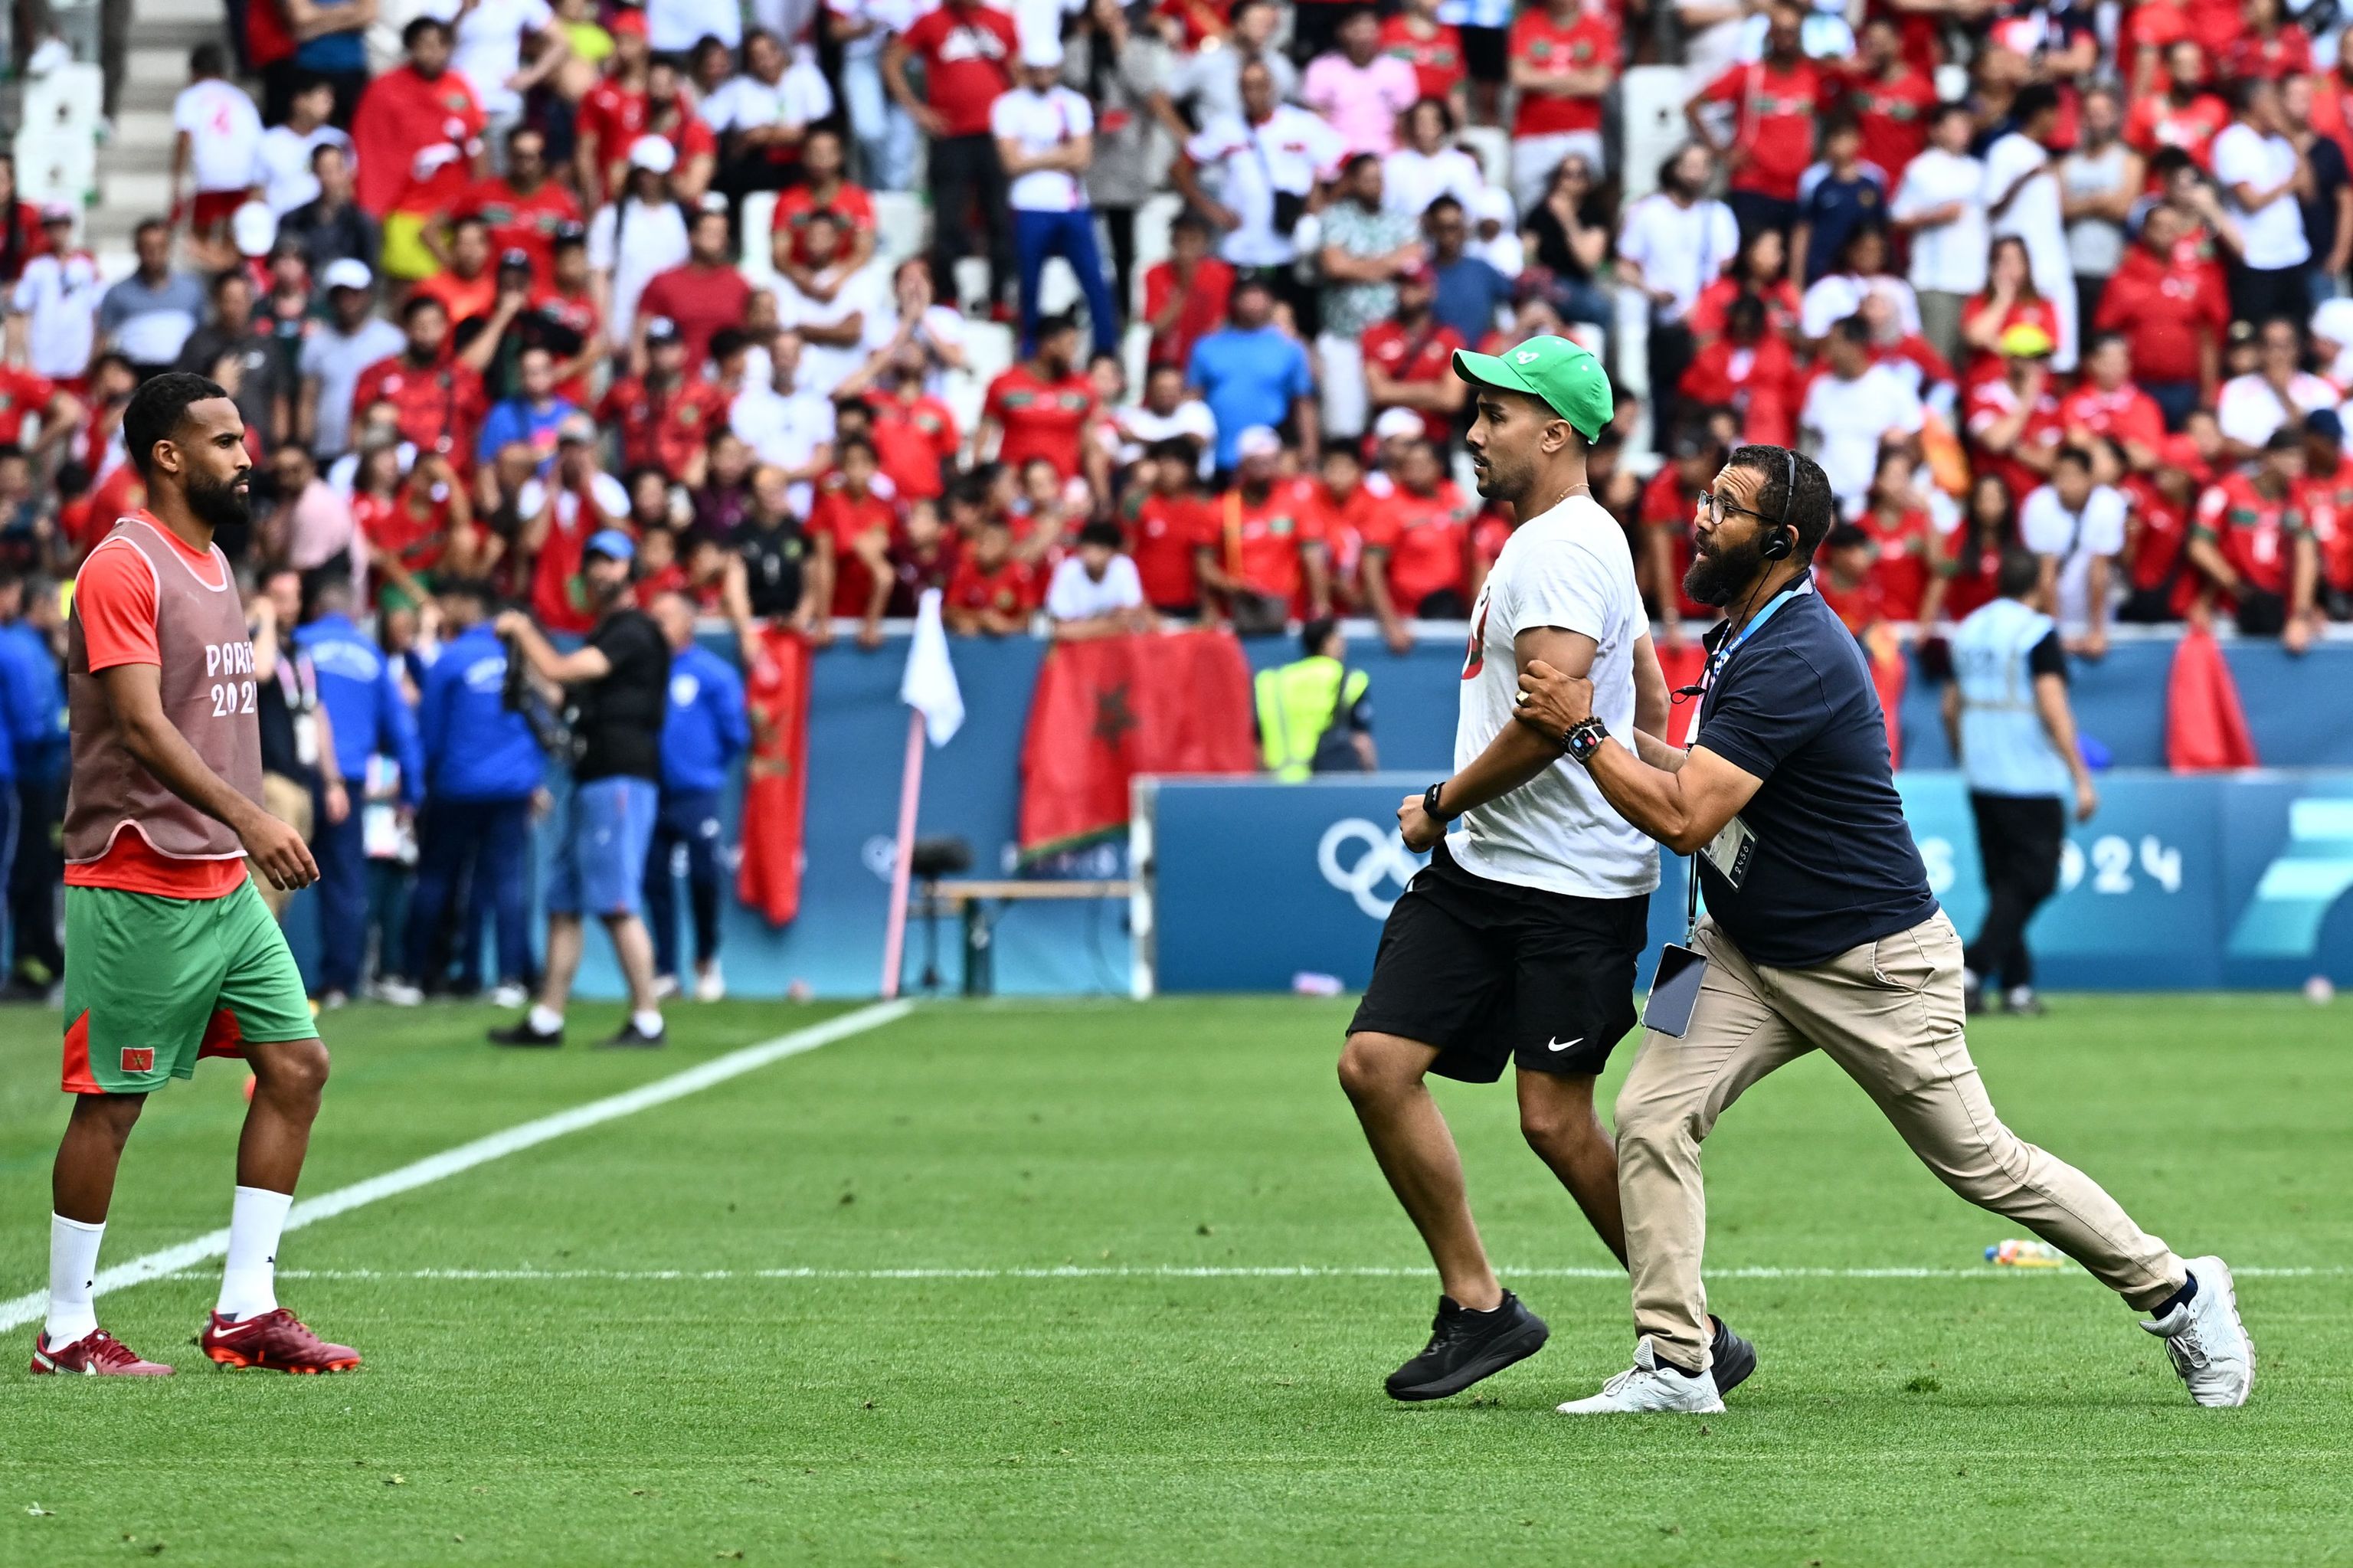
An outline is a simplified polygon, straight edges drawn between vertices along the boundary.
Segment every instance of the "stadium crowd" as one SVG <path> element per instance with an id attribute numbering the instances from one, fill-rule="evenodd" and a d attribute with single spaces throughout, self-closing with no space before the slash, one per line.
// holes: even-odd
<path id="1" fill-rule="evenodd" d="M 539 755 L 490 622 L 511 605 L 558 637 L 591 632 L 587 541 L 609 530 L 629 540 L 638 594 L 687 653 L 697 617 L 732 621 L 749 665 L 767 624 L 869 642 L 934 588 L 957 634 L 1095 637 L 1194 619 L 1256 636 L 1335 614 L 1365 614 L 1401 650 L 1415 620 L 1466 618 L 1510 522 L 1482 508 L 1459 459 L 1470 412 L 1450 354 L 1558 332 L 1595 344 L 1641 385 L 1589 456 L 1595 494 L 1625 525 L 1667 643 L 1712 613 L 1682 593 L 1694 499 L 1735 444 L 1798 443 L 1819 458 L 1845 514 L 1815 563 L 1820 589 L 1857 634 L 1928 638 L 1989 599 L 2005 546 L 2043 557 L 2043 596 L 2077 651 L 2097 657 L 2114 621 L 2226 619 L 2296 649 L 2353 609 L 2353 485 L 2340 408 L 2353 384 L 2353 52 L 2272 0 L 2151 0 L 2084 7 L 1974 0 L 1410 0 L 1381 10 L 1328 0 L 1029 0 L 1015 13 L 968 1 L 230 0 L 227 47 L 199 47 L 176 106 L 172 208 L 138 229 L 136 271 L 110 284 L 77 240 L 77 213 L 0 196 L 0 281 L 11 290 L 0 397 L 0 673 L 17 781 L 16 974 L 37 986 L 55 971 L 51 823 L 63 789 L 54 694 L 62 584 L 141 490 L 119 432 L 129 393 L 167 367 L 213 376 L 240 404 L 254 460 L 254 525 L 223 543 L 246 576 L 279 723 L 270 770 L 331 849 L 327 991 L 356 990 L 369 868 L 427 807 L 415 919 L 381 937 L 384 971 L 452 984 L 442 910 L 460 885 L 494 888 L 503 983 L 524 978 L 519 862 Z M 743 747 L 739 674 L 705 652 L 690 685 L 734 698 L 674 708 L 663 761 L 672 791 L 709 790 Z M 1624 71 L 1679 67 L 1689 140 L 1629 180 Z M 1045 310 L 1054 259 L 1076 280 L 1073 310 Z M 884 222 L 892 207 L 929 217 L 927 238 Z"/>

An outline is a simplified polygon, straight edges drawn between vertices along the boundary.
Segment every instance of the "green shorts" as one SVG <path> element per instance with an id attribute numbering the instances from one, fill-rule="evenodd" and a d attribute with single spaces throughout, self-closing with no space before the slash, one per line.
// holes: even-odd
<path id="1" fill-rule="evenodd" d="M 280 930 L 249 879 L 228 895 L 208 899 L 178 899 L 108 888 L 67 886 L 63 1088 L 69 1093 L 139 1094 L 160 1088 L 172 1077 L 190 1078 L 200 1056 L 242 1056 L 245 1044 L 311 1039 L 318 1033 L 300 974 Z"/>

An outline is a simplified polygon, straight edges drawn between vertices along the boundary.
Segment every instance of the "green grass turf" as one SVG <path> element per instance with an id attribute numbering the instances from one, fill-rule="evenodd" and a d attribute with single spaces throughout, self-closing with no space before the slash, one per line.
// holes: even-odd
<path id="1" fill-rule="evenodd" d="M 1966 1278 L 1718 1277 L 1713 1303 L 1759 1344 L 1764 1367 L 1723 1417 L 1567 1422 L 1549 1408 L 1624 1366 L 1631 1339 L 1624 1286 L 1612 1278 L 1515 1277 L 1555 1331 L 1546 1351 L 1452 1403 L 1398 1408 L 1378 1383 L 1421 1340 L 1435 1289 L 1331 1079 L 1343 1004 L 1273 999 L 947 1006 L 297 1233 L 281 1252 L 284 1299 L 368 1356 L 355 1375 L 307 1380 L 215 1372 L 186 1345 L 214 1292 L 213 1268 L 102 1298 L 101 1317 L 134 1347 L 183 1366 L 164 1383 L 37 1379 L 0 1369 L 0 1563 L 1363 1563 L 1865 1564 L 2314 1563 L 2353 1555 L 2344 1276 L 2245 1278 L 2242 1296 L 2263 1360 L 2251 1406 L 2196 1410 L 2126 1312 L 2081 1273 L 1999 1273 L 1975 1261 L 2006 1227 L 1955 1200 L 1913 1162 L 1862 1097 L 1819 1058 L 1778 1074 L 1728 1114 L 1710 1147 L 1711 1266 L 1975 1269 Z M 2277 998 L 2061 999 L 2041 1022 L 1988 1022 L 1974 1036 L 1997 1101 L 2021 1132 L 2082 1163 L 2177 1247 L 2270 1267 L 2351 1266 L 2353 1040 L 2345 1014 Z M 327 1020 L 339 1064 L 305 1189 L 314 1192 L 812 1021 L 822 1010 L 733 1004 L 673 1011 L 674 1049 L 660 1055 L 489 1052 L 480 1012 L 353 1010 Z M 224 1224 L 240 1073 L 217 1062 L 153 1103 L 126 1163 L 106 1256 L 113 1263 Z M 1492 1253 L 1510 1271 L 1603 1266 L 1608 1258 L 1517 1138 L 1506 1087 L 1443 1086 Z M 47 1160 L 59 1123 L 54 1013 L 0 1015 L 0 1296 L 35 1288 L 45 1272 Z M 1398 1267 L 1379 1277 L 757 1278 L 740 1271 L 1071 1266 Z M 401 1277 L 410 1270 L 739 1271 L 730 1279 Z"/>

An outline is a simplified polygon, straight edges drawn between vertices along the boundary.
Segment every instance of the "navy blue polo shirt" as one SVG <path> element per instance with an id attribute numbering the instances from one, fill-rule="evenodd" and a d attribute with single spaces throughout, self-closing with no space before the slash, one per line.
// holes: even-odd
<path id="1" fill-rule="evenodd" d="M 1790 599 L 1733 652 L 1705 697 L 1693 741 L 1764 781 L 1738 816 L 1756 841 L 1736 889 L 1704 852 L 1697 859 L 1706 906 L 1716 924 L 1751 961 L 1783 969 L 1812 967 L 1854 947 L 1910 928 L 1938 909 L 1894 786 L 1881 707 L 1861 648 L 1820 596 L 1808 590 Z"/>

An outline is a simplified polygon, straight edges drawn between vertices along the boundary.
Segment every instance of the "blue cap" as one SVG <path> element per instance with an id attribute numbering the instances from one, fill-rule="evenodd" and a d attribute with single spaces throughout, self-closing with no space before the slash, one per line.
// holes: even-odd
<path id="1" fill-rule="evenodd" d="M 2343 421 L 2337 409 L 2327 408 L 2318 408 L 2306 412 L 2304 420 L 2304 429 L 2307 434 L 2331 440 L 2342 440 L 2344 434 Z"/>
<path id="2" fill-rule="evenodd" d="M 627 533 L 617 529 L 607 528 L 596 532 L 586 542 L 585 554 L 601 555 L 614 560 L 626 563 L 633 561 L 635 553 L 634 542 Z"/>

